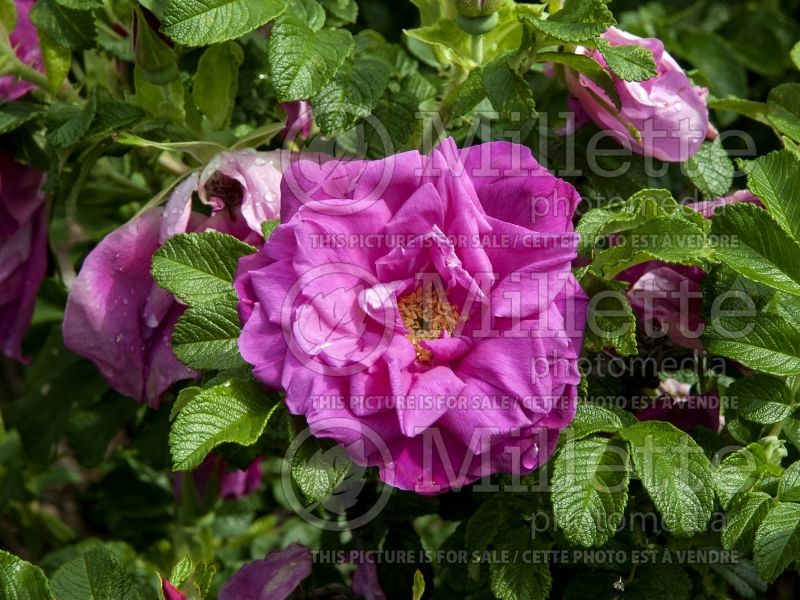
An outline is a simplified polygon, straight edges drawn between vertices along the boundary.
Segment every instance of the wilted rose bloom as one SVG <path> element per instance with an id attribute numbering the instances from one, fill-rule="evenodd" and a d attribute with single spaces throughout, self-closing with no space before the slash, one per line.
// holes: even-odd
<path id="1" fill-rule="evenodd" d="M 229 469 L 222 458 L 212 452 L 191 474 L 198 498 L 204 501 L 208 500 L 207 495 L 212 481 L 218 481 L 219 497 L 225 499 L 239 499 L 252 493 L 260 487 L 262 474 L 261 463 L 260 459 L 256 459 L 245 469 Z M 176 473 L 175 478 L 175 488 L 176 496 L 180 496 L 183 483 L 183 473 Z"/>
<path id="2" fill-rule="evenodd" d="M 241 567 L 225 585 L 220 589 L 219 600 L 234 600 L 257 599 L 283 600 L 289 597 L 305 578 L 311 574 L 312 566 L 312 555 L 309 549 L 298 543 L 292 543 L 282 551 L 270 553 L 265 558 L 248 563 Z"/>
<path id="3" fill-rule="evenodd" d="M 193 173 L 175 189 L 165 207 L 151 209 L 106 236 L 86 258 L 68 297 L 63 326 L 65 345 L 76 353 L 93 361 L 111 386 L 119 392 L 157 409 L 164 392 L 175 382 L 197 376 L 174 356 L 170 343 L 173 327 L 186 308 L 155 283 L 150 273 L 153 253 L 169 238 L 178 233 L 214 230 L 233 235 L 251 244 L 260 245 L 263 240 L 260 225 L 262 221 L 277 217 L 280 207 L 280 152 L 244 151 L 218 154 L 200 173 Z M 203 203 L 210 206 L 211 216 L 192 211 L 192 194 L 197 191 Z"/>
<path id="4" fill-rule="evenodd" d="M 651 406 L 638 412 L 637 416 L 641 421 L 656 420 L 669 422 L 686 432 L 691 434 L 695 427 L 699 425 L 716 432 L 721 429 L 720 412 L 720 398 L 718 392 L 713 392 L 703 395 L 690 395 L 691 385 L 682 383 L 675 379 L 669 378 L 660 383 L 658 389 L 659 395 Z"/>
<path id="5" fill-rule="evenodd" d="M 46 272 L 47 260 L 47 220 L 44 194 L 41 188 L 44 173 L 16 162 L 12 157 L 0 151 L 0 343 L 3 355 L 18 360 L 23 360 L 20 344 L 30 324 L 34 309 L 36 294 Z"/>
<path id="6" fill-rule="evenodd" d="M 298 137 L 308 137 L 314 124 L 313 117 L 313 113 L 310 104 L 306 101 L 295 101 L 280 104 L 287 116 L 286 126 L 282 132 L 282 135 L 291 139 Z"/>
<path id="7" fill-rule="evenodd" d="M 36 0 L 15 0 L 17 15 L 17 24 L 13 32 L 9 35 L 11 47 L 15 49 L 16 55 L 22 62 L 39 70 L 43 69 L 42 57 L 36 29 L 30 20 L 29 13 Z M 13 100 L 21 97 L 37 86 L 26 81 L 20 80 L 13 76 L 8 75 L 0 77 L 0 99 L 7 100 Z"/>
<path id="8" fill-rule="evenodd" d="M 238 343 L 243 357 L 254 366 L 254 376 L 269 387 L 285 389 L 289 412 L 305 416 L 314 435 L 342 443 L 356 464 L 378 466 L 381 478 L 390 485 L 423 493 L 441 492 L 495 472 L 528 473 L 548 458 L 560 432 L 574 417 L 578 371 L 587 299 L 569 270 L 578 244 L 571 222 L 579 197 L 573 188 L 537 164 L 526 147 L 499 141 L 459 151 L 450 139 L 428 156 L 411 151 L 376 161 L 295 162 L 284 174 L 282 185 L 282 221 L 260 253 L 241 259 L 235 281 L 244 328 Z"/>
<path id="9" fill-rule="evenodd" d="M 298 543 L 293 543 L 282 550 L 268 554 L 264 559 L 253 561 L 242 566 L 220 590 L 219 600 L 283 600 L 290 597 L 302 582 L 312 573 L 312 553 L 308 548 Z M 386 596 L 380 586 L 374 563 L 359 563 L 352 577 L 352 592 L 365 600 L 385 600 Z M 314 597 L 339 597 L 335 592 L 343 590 L 343 597 L 351 597 L 350 593 L 340 585 L 330 584 L 321 590 L 316 590 Z"/>
<path id="10" fill-rule="evenodd" d="M 625 146 L 629 146 L 634 152 L 669 162 L 682 162 L 694 155 L 705 138 L 716 136 L 716 130 L 710 125 L 706 98 L 709 90 L 693 84 L 659 39 L 639 37 L 612 27 L 600 36 L 613 46 L 624 45 L 640 45 L 652 51 L 658 70 L 656 77 L 640 82 L 624 82 L 609 71 L 620 99 L 621 107 L 618 111 L 603 89 L 584 75 L 569 69 L 564 70 L 567 87 L 598 127 L 608 132 Z M 587 55 L 606 68 L 606 63 L 599 51 L 578 46 L 577 53 Z M 637 139 L 629 126 L 638 130 L 642 139 Z"/>
<path id="11" fill-rule="evenodd" d="M 660 336 L 662 331 L 674 344 L 691 349 L 702 350 L 699 337 L 703 330 L 704 323 L 700 314 L 702 309 L 702 295 L 701 286 L 705 273 L 701 268 L 669 264 L 658 261 L 650 261 L 635 266 L 622 272 L 617 278 L 631 284 L 628 290 L 628 297 L 640 320 L 644 321 L 646 334 Z M 761 203 L 749 190 L 740 190 L 728 196 L 709 201 L 704 201 L 686 205 L 709 219 L 713 217 L 715 210 L 728 204 L 740 202 Z"/>
<path id="12" fill-rule="evenodd" d="M 186 600 L 186 596 L 181 592 L 166 579 L 162 578 L 162 589 L 164 596 L 165 600 Z"/>

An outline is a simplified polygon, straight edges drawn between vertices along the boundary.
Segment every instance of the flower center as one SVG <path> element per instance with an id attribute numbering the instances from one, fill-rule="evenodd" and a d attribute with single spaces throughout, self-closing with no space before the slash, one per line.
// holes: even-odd
<path id="1" fill-rule="evenodd" d="M 461 316 L 457 308 L 449 302 L 445 294 L 435 290 L 433 284 L 427 284 L 419 287 L 413 292 L 398 299 L 398 308 L 405 327 L 408 331 L 406 336 L 415 348 L 417 360 L 424 363 L 430 362 L 433 357 L 432 352 L 419 344 L 421 340 L 439 339 L 445 331 L 452 335 L 459 323 L 466 321 L 469 316 Z"/>

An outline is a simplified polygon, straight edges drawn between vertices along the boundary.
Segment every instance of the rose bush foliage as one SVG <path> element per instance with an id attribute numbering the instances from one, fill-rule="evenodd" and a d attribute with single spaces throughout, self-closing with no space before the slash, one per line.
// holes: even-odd
<path id="1" fill-rule="evenodd" d="M 800 539 L 800 395 L 800 33 L 795 2 L 697 2 L 450 0 L 0 0 L 0 326 L 0 598 L 96 599 L 461 598 L 788 598 L 795 587 Z"/>

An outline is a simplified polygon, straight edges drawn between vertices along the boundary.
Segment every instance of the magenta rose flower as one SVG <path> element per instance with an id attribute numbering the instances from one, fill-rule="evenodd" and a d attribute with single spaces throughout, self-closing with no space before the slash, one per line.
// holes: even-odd
<path id="1" fill-rule="evenodd" d="M 701 350 L 702 346 L 699 339 L 705 324 L 700 314 L 702 309 L 702 295 L 701 286 L 705 273 L 701 268 L 669 264 L 658 261 L 650 261 L 635 266 L 620 273 L 617 278 L 630 284 L 627 294 L 633 308 L 644 325 L 646 334 L 655 337 L 665 335 L 674 343 L 685 348 Z M 717 209 L 731 203 L 746 202 L 762 204 L 749 190 L 740 190 L 728 196 L 713 200 L 687 204 L 688 208 L 695 210 L 709 220 Z"/>
<path id="2" fill-rule="evenodd" d="M 640 45 L 650 50 L 654 56 L 658 72 L 655 77 L 641 82 L 624 82 L 609 71 L 620 99 L 621 107 L 618 111 L 603 89 L 584 75 L 570 69 L 564 70 L 567 87 L 596 125 L 610 134 L 622 144 L 635 152 L 669 162 L 682 162 L 695 154 L 705 138 L 716 136 L 716 130 L 710 125 L 706 98 L 709 90 L 693 84 L 658 38 L 640 38 L 611 26 L 600 38 L 612 45 Z M 589 56 L 605 68 L 606 63 L 598 50 L 578 47 L 577 53 Z M 641 137 L 637 138 L 630 128 L 635 128 Z"/>
<path id="3" fill-rule="evenodd" d="M 260 487 L 262 475 L 261 463 L 260 459 L 256 459 L 245 469 L 235 469 L 231 470 L 227 468 L 222 458 L 212 453 L 191 473 L 197 496 L 201 501 L 206 501 L 212 480 L 218 480 L 219 497 L 223 499 L 239 499 L 252 493 Z M 180 496 L 183 483 L 183 473 L 176 473 L 174 479 L 176 496 Z"/>
<path id="4" fill-rule="evenodd" d="M 571 218 L 580 199 L 574 188 L 539 166 L 526 147 L 499 141 L 460 150 L 448 139 L 428 157 L 411 151 L 376 161 L 295 162 L 283 175 L 281 224 L 259 253 L 241 259 L 234 285 L 238 292 L 243 330 L 238 343 L 243 357 L 254 366 L 253 375 L 271 389 L 283 389 L 289 412 L 306 417 L 312 434 L 342 443 L 356 464 L 378 466 L 382 480 L 395 487 L 434 494 L 496 472 L 528 473 L 548 458 L 560 432 L 573 418 L 587 299 L 569 270 L 578 244 Z"/>
<path id="5" fill-rule="evenodd" d="M 9 37 L 10 44 L 20 61 L 32 67 L 41 71 L 43 67 L 42 57 L 37 32 L 29 17 L 30 11 L 36 0 L 15 0 L 17 15 L 17 25 Z M 13 100 L 21 97 L 31 90 L 37 88 L 33 84 L 10 75 L 0 77 L 0 99 L 7 100 Z"/>
<path id="6" fill-rule="evenodd" d="M 46 272 L 48 250 L 47 239 L 47 220 L 44 194 L 41 189 L 44 173 L 21 164 L 0 150 L 0 342 L 4 356 L 22 361 L 21 342 L 30 324 L 34 309 L 36 294 Z"/>
<path id="7" fill-rule="evenodd" d="M 283 550 L 268 554 L 265 558 L 248 563 L 241 567 L 221 589 L 219 593 L 219 600 L 234 600 L 257 599 L 283 600 L 289 597 L 305 578 L 311 574 L 312 566 L 312 555 L 310 550 L 299 543 L 292 543 Z"/>
<path id="8" fill-rule="evenodd" d="M 690 395 L 691 385 L 682 383 L 674 379 L 670 378 L 661 382 L 658 388 L 659 395 L 652 405 L 638 412 L 637 416 L 641 421 L 656 420 L 669 422 L 691 435 L 695 427 L 699 425 L 718 433 L 721 427 L 720 400 L 718 392 L 713 392 L 703 395 Z"/>
<path id="9" fill-rule="evenodd" d="M 259 224 L 264 220 L 277 217 L 280 207 L 280 152 L 244 151 L 218 154 L 201 173 L 193 173 L 176 188 L 165 206 L 151 209 L 106 236 L 86 258 L 68 297 L 63 326 L 64 340 L 68 348 L 94 362 L 112 388 L 156 409 L 164 392 L 174 383 L 198 375 L 178 361 L 171 349 L 170 340 L 175 323 L 185 309 L 171 294 L 157 286 L 150 273 L 152 255 L 173 234 L 214 229 L 259 246 L 263 240 Z M 192 194 L 197 191 L 201 201 L 210 206 L 211 214 L 207 216 L 192 210 Z"/>

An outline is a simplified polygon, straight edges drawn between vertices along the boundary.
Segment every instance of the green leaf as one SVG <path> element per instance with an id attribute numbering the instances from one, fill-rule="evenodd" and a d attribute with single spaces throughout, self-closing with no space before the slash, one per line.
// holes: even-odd
<path id="1" fill-rule="evenodd" d="M 384 94 L 373 111 L 373 117 L 359 121 L 364 125 L 364 141 L 367 147 L 367 156 L 374 159 L 381 158 L 395 153 L 407 143 L 417 124 L 416 113 L 419 103 L 414 96 L 404 91 Z"/>
<path id="2" fill-rule="evenodd" d="M 716 198 L 725 195 L 731 186 L 735 169 L 733 164 L 721 143 L 719 137 L 712 141 L 703 143 L 695 154 L 686 161 L 685 166 L 687 175 L 705 198 Z"/>
<path id="3" fill-rule="evenodd" d="M 740 63 L 732 59 L 732 52 L 730 44 L 721 36 L 710 31 L 693 28 L 686 28 L 679 31 L 675 50 L 687 59 L 709 80 L 711 92 L 718 97 L 733 96 L 739 98 L 747 97 L 748 88 L 745 69 Z"/>
<path id="4" fill-rule="evenodd" d="M 490 567 L 490 587 L 496 598 L 500 600 L 545 600 L 549 595 L 552 584 L 552 580 L 547 561 L 530 563 L 524 561 L 525 554 L 537 549 L 528 529 L 515 529 L 505 533 L 502 541 L 496 547 L 501 552 L 507 552 L 511 559 L 507 562 L 491 562 Z"/>
<path id="5" fill-rule="evenodd" d="M 758 442 L 754 442 L 730 455 L 725 458 L 716 469 L 713 476 L 714 487 L 724 508 L 729 506 L 734 498 L 739 495 L 757 488 L 764 479 L 782 474 L 779 466 L 770 463 L 764 445 Z"/>
<path id="6" fill-rule="evenodd" d="M 134 38 L 134 53 L 136 66 L 140 69 L 146 80 L 156 85 L 164 85 L 177 79 L 179 75 L 176 53 L 151 25 L 144 16 L 141 9 L 137 8 L 134 13 L 136 30 L 136 34 Z"/>
<path id="7" fill-rule="evenodd" d="M 596 60 L 584 55 L 580 55 L 568 52 L 542 52 L 537 54 L 536 62 L 543 63 L 554 63 L 563 65 L 576 71 L 584 75 L 600 87 L 618 110 L 621 106 L 619 95 L 615 87 L 613 79 L 607 70 L 602 67 Z"/>
<path id="8" fill-rule="evenodd" d="M 425 581 L 424 577 L 419 569 L 417 569 L 414 574 L 414 579 L 412 587 L 412 600 L 422 600 L 425 590 Z"/>
<path id="9" fill-rule="evenodd" d="M 190 305 L 197 305 L 213 301 L 232 294 L 232 283 L 239 258 L 254 253 L 257 249 L 231 236 L 213 231 L 200 233 L 180 234 L 169 239 L 153 256 L 152 274 L 159 285 L 176 295 L 183 302 Z"/>
<path id="10" fill-rule="evenodd" d="M 6 32 L 11 32 L 15 30 L 18 16 L 14 0 L 0 0 L 0 26 L 5 28 Z"/>
<path id="11" fill-rule="evenodd" d="M 717 110 L 733 112 L 763 123 L 769 125 L 770 123 L 767 118 L 769 110 L 766 104 L 764 103 L 741 99 L 734 96 L 728 96 L 724 98 L 710 98 L 708 101 L 708 107 Z"/>
<path id="12" fill-rule="evenodd" d="M 754 560 L 761 576 L 768 582 L 774 581 L 800 554 L 800 504 L 788 503 L 781 503 L 770 510 L 762 522 L 756 534 L 753 550 Z"/>
<path id="13" fill-rule="evenodd" d="M 198 108 L 210 122 L 213 130 L 220 131 L 229 126 L 234 107 L 238 84 L 238 77 L 239 69 L 244 59 L 244 54 L 240 46 L 235 42 L 228 42 L 212 46 L 205 50 L 198 63 L 198 67 L 193 79 L 192 96 L 195 103 Z"/>
<path id="14" fill-rule="evenodd" d="M 761 424 L 772 424 L 783 420 L 789 416 L 792 412 L 790 391 L 782 379 L 764 374 L 757 374 L 750 377 L 746 377 L 735 381 L 728 387 L 727 394 L 736 404 L 740 416 L 750 421 Z"/>
<path id="15" fill-rule="evenodd" d="M 742 161 L 741 166 L 747 174 L 749 188 L 765 205 L 770 214 L 792 235 L 795 240 L 800 240 L 800 158 L 787 150 L 771 152 L 752 161 Z"/>
<path id="16" fill-rule="evenodd" d="M 728 550 L 738 549 L 744 552 L 748 551 L 757 529 L 764 518 L 774 504 L 773 500 L 770 495 L 763 492 L 754 492 L 745 494 L 736 497 L 727 511 L 725 524 L 722 533 L 721 539 L 723 547 Z"/>
<path id="17" fill-rule="evenodd" d="M 277 228 L 280 224 L 280 220 L 278 219 L 264 221 L 261 225 L 262 232 L 265 241 L 269 239 L 272 234 Z"/>
<path id="18" fill-rule="evenodd" d="M 742 203 L 728 206 L 713 218 L 711 231 L 713 244 L 720 260 L 729 267 L 748 278 L 794 295 L 800 295 L 800 261 L 796 259 L 800 254 L 800 242 L 793 240 L 771 214 L 755 205 Z"/>
<path id="19" fill-rule="evenodd" d="M 636 578 L 625 590 L 624 599 L 629 600 L 692 600 L 692 580 L 681 565 L 671 563 L 663 559 L 661 563 L 657 557 L 653 564 L 642 564 L 636 571 Z"/>
<path id="20" fill-rule="evenodd" d="M 321 89 L 311 101 L 315 121 L 324 135 L 329 136 L 346 130 L 353 126 L 358 119 L 369 116 L 381 97 L 389 81 L 390 74 L 383 62 L 369 57 L 360 57 L 346 63 L 331 81 Z"/>
<path id="21" fill-rule="evenodd" d="M 580 283 L 590 298 L 584 344 L 587 350 L 600 352 L 607 348 L 612 348 L 624 357 L 638 353 L 636 334 L 636 318 L 626 293 L 627 283 L 603 280 L 586 269 L 579 277 Z"/>
<path id="22" fill-rule="evenodd" d="M 790 53 L 791 58 L 796 68 L 800 70 L 800 42 L 797 42 L 793 47 Z"/>
<path id="23" fill-rule="evenodd" d="M 711 484 L 712 477 L 711 466 L 703 451 L 691 437 L 670 424 L 657 421 L 646 421 L 624 428 L 619 435 L 630 443 L 630 449 L 635 471 L 671 531 L 680 537 L 704 532 L 714 506 L 714 496 Z"/>
<path id="24" fill-rule="evenodd" d="M 749 368 L 780 376 L 800 374 L 800 325 L 773 312 L 762 311 L 751 315 L 746 309 L 738 316 L 727 316 L 720 314 L 708 322 L 701 338 L 702 343 L 710 353 L 728 357 L 737 361 Z"/>
<path id="25" fill-rule="evenodd" d="M 595 433 L 615 433 L 621 429 L 626 425 L 617 413 L 604 407 L 586 402 L 579 402 L 575 417 L 564 435 L 567 439 L 574 440 L 578 440 Z"/>
<path id="26" fill-rule="evenodd" d="M 800 83 L 786 83 L 771 89 L 768 96 L 767 104 L 769 108 L 768 119 L 772 125 L 782 133 L 797 141 L 800 141 Z"/>
<path id="27" fill-rule="evenodd" d="M 289 0 L 290 4 L 286 13 L 297 18 L 303 22 L 314 31 L 317 31 L 325 25 L 326 17 L 326 12 L 322 5 L 316 0 Z"/>
<path id="28" fill-rule="evenodd" d="M 289 15 L 281 19 L 273 26 L 268 43 L 268 56 L 272 82 L 280 102 L 286 102 L 310 98 L 316 95 L 335 75 L 353 48 L 353 38 L 347 30 L 324 30 L 314 31 L 299 19 Z"/>
<path id="29" fill-rule="evenodd" d="M 605 31 L 616 22 L 611 12 L 602 0 L 567 0 L 564 4 L 563 8 L 545 20 L 532 18 L 525 16 L 522 21 L 536 30 L 559 41 L 569 43 L 578 43 L 593 39 Z"/>
<path id="30" fill-rule="evenodd" d="M 321 0 L 322 4 L 327 12 L 327 16 L 326 25 L 332 27 L 336 27 L 348 24 L 355 23 L 358 16 L 358 6 L 355 0 Z"/>
<path id="31" fill-rule="evenodd" d="M 656 217 L 664 217 L 674 214 L 680 214 L 681 208 L 668 190 L 660 189 L 644 189 L 637 192 L 626 201 L 614 203 L 606 207 L 589 210 L 581 219 L 577 226 L 576 231 L 580 234 L 579 249 L 581 256 L 590 257 L 597 244 L 607 236 L 613 233 L 618 233 L 633 229 Z"/>
<path id="32" fill-rule="evenodd" d="M 98 547 L 68 562 L 59 568 L 51 579 L 52 588 L 57 600 L 141 600 L 141 596 L 137 592 L 124 568 L 119 564 L 113 554 L 104 547 Z"/>
<path id="33" fill-rule="evenodd" d="M 640 82 L 655 77 L 658 73 L 656 64 L 652 52 L 643 46 L 633 45 L 621 45 L 613 46 L 605 40 L 599 39 L 597 45 L 609 69 L 618 77 L 624 81 Z"/>
<path id="34" fill-rule="evenodd" d="M 179 562 L 175 564 L 171 571 L 168 579 L 171 584 L 176 587 L 180 587 L 192 574 L 194 569 L 192 559 L 187 555 L 182 558 Z"/>
<path id="35" fill-rule="evenodd" d="M 67 434 L 70 446 L 75 456 L 82 466 L 90 468 L 95 467 L 100 464 L 112 439 L 117 435 L 125 424 L 134 417 L 138 406 L 129 398 L 117 395 L 105 395 L 98 401 L 87 406 L 81 406 L 70 413 L 67 423 Z"/>
<path id="36" fill-rule="evenodd" d="M 225 383 L 206 389 L 190 398 L 178 414 L 169 435 L 169 442 L 175 471 L 185 471 L 195 469 L 213 449 L 223 443 L 235 443 L 246 446 L 251 445 L 257 441 L 272 414 L 280 403 L 275 397 L 270 397 L 258 383 L 251 380 L 231 379 Z"/>
<path id="37" fill-rule="evenodd" d="M 46 117 L 47 130 L 46 139 L 52 145 L 58 148 L 64 148 L 78 144 L 89 129 L 94 118 L 96 110 L 96 94 L 91 94 L 85 106 L 81 107 L 77 105 L 58 101 L 53 103 Z"/>
<path id="38" fill-rule="evenodd" d="M 187 46 L 203 46 L 235 39 L 277 18 L 287 9 L 285 0 L 165 0 L 162 31 L 174 41 Z"/>
<path id="39" fill-rule="evenodd" d="M 39 116 L 42 111 L 42 106 L 31 103 L 20 101 L 0 103 L 0 136 L 8 133 Z"/>
<path id="40" fill-rule="evenodd" d="M 30 19 L 38 29 L 45 32 L 55 43 L 73 50 L 86 50 L 95 47 L 96 30 L 94 16 L 91 11 L 80 11 L 60 5 L 53 0 L 38 0 L 32 7 L 30 13 Z"/>
<path id="41" fill-rule="evenodd" d="M 535 104 L 532 90 L 524 78 L 511 67 L 507 57 L 501 57 L 486 64 L 481 70 L 481 74 L 484 90 L 494 109 L 498 111 L 503 118 L 524 121 L 528 120 L 536 115 Z"/>
<path id="42" fill-rule="evenodd" d="M 555 459 L 552 480 L 553 491 L 552 498 L 554 514 L 557 525 L 571 543 L 587 547 L 602 545 L 613 535 L 622 520 L 628 496 L 627 489 L 629 481 L 628 458 L 624 443 L 600 437 L 590 437 L 580 440 L 567 442 Z"/>
<path id="43" fill-rule="evenodd" d="M 800 501 L 800 462 L 793 462 L 786 470 L 783 474 L 779 483 L 778 492 L 778 496 L 781 501 L 791 502 L 796 502 Z"/>
<path id="44" fill-rule="evenodd" d="M 748 600 L 756 600 L 763 597 L 763 595 L 767 590 L 767 585 L 760 577 L 757 570 L 751 560 L 741 558 L 736 562 L 710 564 L 709 566 L 713 572 L 717 574 L 729 584 L 737 594 Z"/>
<path id="45" fill-rule="evenodd" d="M 321 503 L 333 494 L 352 472 L 352 464 L 344 448 L 332 441 L 308 437 L 299 445 L 290 446 L 291 456 L 290 467 L 291 477 L 309 503 Z"/>
<path id="46" fill-rule="evenodd" d="M 236 368 L 243 364 L 238 348 L 237 341 L 242 329 L 236 309 L 236 299 L 232 295 L 218 298 L 217 300 L 190 307 L 178 320 L 172 338 L 172 346 L 177 358 L 187 366 L 194 369 L 209 369 L 222 370 Z"/>
<path id="47" fill-rule="evenodd" d="M 591 267 L 593 271 L 604 278 L 609 279 L 629 268 L 641 263 L 656 260 L 668 263 L 702 266 L 712 255 L 705 232 L 702 228 L 690 222 L 681 216 L 671 216 L 654 218 L 626 232 L 624 237 L 620 237 L 616 245 L 599 253 Z"/>
<path id="48" fill-rule="evenodd" d="M 40 46 L 45 67 L 48 85 L 52 93 L 56 93 L 68 74 L 71 66 L 71 50 L 67 47 L 57 43 L 45 32 L 41 31 L 39 34 Z"/>
<path id="49" fill-rule="evenodd" d="M 46 577 L 40 568 L 17 557 L 4 550 L 0 550 L 0 597 L 10 600 L 51 600 L 53 596 Z"/>

